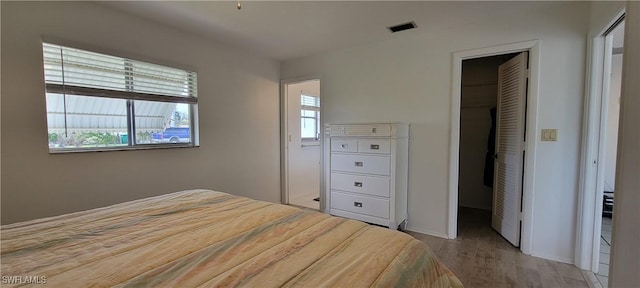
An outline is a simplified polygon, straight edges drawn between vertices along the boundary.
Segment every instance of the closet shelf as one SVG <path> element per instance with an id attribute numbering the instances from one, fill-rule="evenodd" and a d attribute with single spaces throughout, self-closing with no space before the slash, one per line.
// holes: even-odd
<path id="1" fill-rule="evenodd" d="M 462 87 L 474 87 L 491 86 L 496 86 L 499 84 L 496 82 L 478 82 L 476 83 L 472 83 L 462 84 Z"/>

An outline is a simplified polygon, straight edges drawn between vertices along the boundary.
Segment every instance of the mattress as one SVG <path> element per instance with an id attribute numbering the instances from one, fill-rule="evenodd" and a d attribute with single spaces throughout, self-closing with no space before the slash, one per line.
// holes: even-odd
<path id="1" fill-rule="evenodd" d="M 440 262 L 426 245 L 407 234 L 317 212 L 279 204 L 270 203 L 208 190 L 190 190 L 118 204 L 97 209 L 1 226 L 1 270 L 3 287 L 30 285 L 42 287 L 228 287 L 234 286 L 265 287 L 462 287 L 460 281 Z"/>

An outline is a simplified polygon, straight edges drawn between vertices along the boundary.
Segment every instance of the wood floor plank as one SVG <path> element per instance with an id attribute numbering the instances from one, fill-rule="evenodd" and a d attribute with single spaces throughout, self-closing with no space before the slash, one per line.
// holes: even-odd
<path id="1" fill-rule="evenodd" d="M 507 250 L 499 249 L 495 249 L 496 260 L 502 262 L 515 263 L 516 261 L 517 254 L 518 252 Z"/>
<path id="2" fill-rule="evenodd" d="M 581 288 L 589 287 L 581 271 L 573 265 L 525 255 L 503 238 L 490 227 L 491 211 L 459 207 L 458 239 L 444 239 L 409 231 L 414 237 L 428 244 L 440 259 L 461 281 L 467 287 L 477 288 L 492 287 L 544 287 Z"/>
<path id="3" fill-rule="evenodd" d="M 518 281 L 518 285 L 528 287 L 540 287 L 540 288 L 544 287 L 541 282 L 541 279 L 539 273 L 536 269 L 528 268 L 524 267 L 516 266 L 516 272 Z"/>

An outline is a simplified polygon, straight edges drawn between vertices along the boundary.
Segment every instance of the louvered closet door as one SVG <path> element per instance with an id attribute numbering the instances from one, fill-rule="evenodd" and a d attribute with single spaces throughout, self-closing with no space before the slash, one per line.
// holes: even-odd
<path id="1" fill-rule="evenodd" d="M 492 216 L 492 227 L 513 245 L 517 247 L 520 243 L 522 182 L 524 155 L 524 127 L 527 81 L 527 69 L 528 53 L 524 52 L 498 67 L 498 98 L 496 140 L 496 155 L 494 181 Z"/>

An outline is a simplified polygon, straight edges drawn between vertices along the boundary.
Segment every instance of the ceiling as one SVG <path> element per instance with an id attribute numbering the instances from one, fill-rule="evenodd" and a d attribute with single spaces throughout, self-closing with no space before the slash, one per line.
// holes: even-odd
<path id="1" fill-rule="evenodd" d="M 524 13 L 529 10 L 552 5 L 559 5 L 558 2 L 438 2 L 416 1 L 401 2 L 397 1 L 355 1 L 351 2 L 335 1 L 241 1 L 242 9 L 238 11 L 236 1 L 115 1 L 101 3 L 124 12 L 206 37 L 230 46 L 246 50 L 279 60 L 286 60 L 323 52 L 375 42 L 416 33 L 424 33 L 472 24 L 485 19 Z M 418 25 L 417 29 L 391 34 L 386 27 L 407 22 L 412 20 Z"/>

